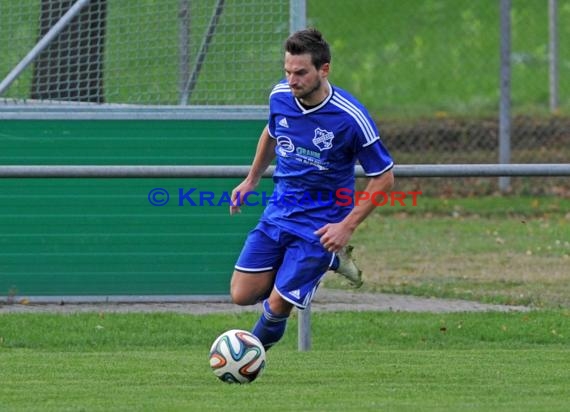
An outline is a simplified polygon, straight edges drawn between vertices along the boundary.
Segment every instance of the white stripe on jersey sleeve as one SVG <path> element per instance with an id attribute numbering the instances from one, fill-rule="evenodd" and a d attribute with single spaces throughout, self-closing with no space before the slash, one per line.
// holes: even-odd
<path id="1" fill-rule="evenodd" d="M 368 118 L 361 109 L 360 109 L 353 103 L 338 93 L 334 95 L 339 99 L 339 102 L 343 102 L 347 109 L 351 109 L 364 123 L 371 136 L 375 139 L 377 137 L 375 133 L 374 129 L 370 124 L 370 122 Z"/>
<path id="2" fill-rule="evenodd" d="M 369 141 L 365 144 L 361 147 L 367 147 L 371 145 L 377 141 L 379 140 L 379 136 L 377 136 L 374 139 L 374 140 Z"/>
<path id="3" fill-rule="evenodd" d="M 359 125 L 364 134 L 367 142 L 364 146 L 368 146 L 380 138 L 378 137 L 374 131 L 367 118 L 356 106 L 347 100 L 335 93 L 331 99 L 331 103 L 340 108 L 352 116 L 356 121 Z"/>
<path id="4" fill-rule="evenodd" d="M 276 93 L 288 92 L 292 91 L 291 90 L 288 84 L 279 83 L 281 84 L 277 84 L 273 89 L 270 94 L 270 96 Z"/>
<path id="5" fill-rule="evenodd" d="M 389 162 L 391 163 L 382 170 L 378 172 L 369 173 L 365 173 L 365 176 L 370 177 L 378 176 L 381 175 L 392 168 L 393 168 L 394 164 L 393 162 Z"/>
<path id="6" fill-rule="evenodd" d="M 271 132 L 270 127 L 269 129 L 269 124 L 267 128 L 269 136 L 269 137 L 273 139 L 276 139 L 276 135 L 275 137 Z"/>

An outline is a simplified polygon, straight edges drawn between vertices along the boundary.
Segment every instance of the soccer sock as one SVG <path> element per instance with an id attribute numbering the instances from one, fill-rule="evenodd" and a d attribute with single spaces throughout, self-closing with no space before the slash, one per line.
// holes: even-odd
<path id="1" fill-rule="evenodd" d="M 260 340 L 266 350 L 267 350 L 280 340 L 284 334 L 286 327 L 287 320 L 290 315 L 277 315 L 271 312 L 269 305 L 269 301 L 265 300 L 263 303 L 263 312 L 253 329 L 252 333 Z"/>
<path id="2" fill-rule="evenodd" d="M 330 265 L 330 269 L 334 271 L 336 271 L 338 268 L 340 264 L 340 258 L 339 260 L 338 255 L 335 254 L 332 264 Z"/>

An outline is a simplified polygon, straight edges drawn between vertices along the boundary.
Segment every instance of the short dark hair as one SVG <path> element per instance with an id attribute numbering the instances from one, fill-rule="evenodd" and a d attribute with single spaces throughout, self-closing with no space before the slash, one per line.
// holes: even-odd
<path id="1" fill-rule="evenodd" d="M 296 32 L 289 36 L 284 45 L 285 51 L 293 55 L 310 54 L 313 65 L 319 70 L 322 66 L 322 65 L 331 61 L 331 54 L 329 45 L 318 30 L 313 28 L 308 28 Z"/>

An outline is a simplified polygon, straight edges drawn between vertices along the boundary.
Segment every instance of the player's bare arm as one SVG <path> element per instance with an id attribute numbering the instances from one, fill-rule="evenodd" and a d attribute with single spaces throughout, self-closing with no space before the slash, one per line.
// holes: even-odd
<path id="1" fill-rule="evenodd" d="M 267 126 L 263 130 L 259 139 L 253 162 L 247 177 L 237 186 L 233 190 L 231 196 L 230 215 L 242 212 L 239 205 L 243 202 L 243 196 L 247 193 L 252 191 L 256 188 L 266 169 L 268 168 L 275 156 L 276 140 L 270 137 Z"/>
<path id="2" fill-rule="evenodd" d="M 353 233 L 361 222 L 377 207 L 370 198 L 359 201 L 353 209 L 341 222 L 335 223 L 329 223 L 318 230 L 314 233 L 320 236 L 320 241 L 326 249 L 332 252 L 337 252 L 347 245 Z M 390 170 L 377 177 L 370 178 L 365 189 L 367 193 L 382 192 L 387 192 L 392 189 L 394 182 L 393 170 Z"/>

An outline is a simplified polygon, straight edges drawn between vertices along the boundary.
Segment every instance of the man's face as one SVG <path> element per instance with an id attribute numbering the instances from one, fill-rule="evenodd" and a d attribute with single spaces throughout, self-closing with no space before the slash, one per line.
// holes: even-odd
<path id="1" fill-rule="evenodd" d="M 320 91 L 322 87 L 322 80 L 326 78 L 328 74 L 329 67 L 328 63 L 324 64 L 319 70 L 313 65 L 310 54 L 292 55 L 286 51 L 285 58 L 284 69 L 288 83 L 294 96 L 299 99 L 311 103 L 311 99 L 315 96 L 316 92 Z"/>

